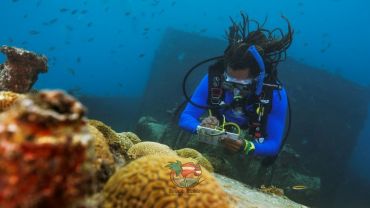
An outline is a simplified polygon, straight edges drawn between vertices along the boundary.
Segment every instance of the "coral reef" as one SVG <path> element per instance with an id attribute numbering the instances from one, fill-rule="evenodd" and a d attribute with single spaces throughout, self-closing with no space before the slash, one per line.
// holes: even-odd
<path id="1" fill-rule="evenodd" d="M 172 162 L 180 161 L 183 165 L 193 160 L 171 155 L 148 155 L 135 160 L 117 171 L 109 180 L 106 184 L 103 193 L 104 199 L 103 208 L 139 207 L 200 207 L 220 207 L 225 208 L 230 206 L 230 198 L 222 189 L 213 176 L 206 170 L 202 169 L 201 182 L 193 188 L 181 188 L 175 185 L 170 176 L 171 170 L 166 165 Z"/>
<path id="2" fill-rule="evenodd" d="M 0 90 L 4 90 L 22 93 L 28 92 L 37 80 L 39 73 L 43 73 L 47 72 L 47 59 L 45 56 L 39 55 L 29 51 L 20 48 L 5 46 L 0 47 L 0 52 L 4 53 L 8 57 L 4 64 L 0 64 Z"/>
<path id="3" fill-rule="evenodd" d="M 81 103 L 60 91 L 43 91 L 36 94 L 28 95 L 18 101 L 8 110 L 0 114 L 0 201 L 1 207 L 64 207 L 75 200 L 83 197 L 85 193 L 90 191 L 92 177 L 88 170 L 92 165 L 92 155 L 88 154 L 87 149 L 91 147 L 91 138 L 86 125 L 85 110 Z"/>
<path id="4" fill-rule="evenodd" d="M 122 132 L 117 134 L 119 135 L 117 136 L 126 137 L 134 144 L 138 144 L 137 143 L 141 142 L 141 140 L 135 133 L 131 132 Z"/>
<path id="5" fill-rule="evenodd" d="M 115 163 L 114 158 L 111 152 L 110 152 L 108 144 L 107 144 L 105 139 L 101 132 L 94 127 L 90 125 L 88 125 L 89 131 L 91 135 L 93 138 L 93 142 L 95 158 L 94 163 L 94 170 L 96 178 L 96 185 L 97 190 L 101 190 L 103 187 L 105 183 L 114 172 L 115 170 Z"/>
<path id="6" fill-rule="evenodd" d="M 127 152 L 133 145 L 133 144 L 129 138 L 125 137 L 121 137 L 112 129 L 108 126 L 102 122 L 97 120 L 89 120 L 89 124 L 93 126 L 99 130 L 103 135 L 106 140 L 106 141 L 110 148 L 110 150 L 113 154 L 115 160 L 117 164 L 124 165 L 126 161 L 127 157 Z"/>
<path id="7" fill-rule="evenodd" d="M 188 148 L 184 148 L 182 149 L 176 150 L 176 153 L 180 156 L 186 158 L 191 158 L 196 160 L 198 164 L 199 164 L 203 167 L 207 169 L 209 172 L 213 172 L 214 170 L 213 166 L 212 165 L 208 160 L 208 159 L 204 157 L 201 153 L 194 149 Z"/>
<path id="8" fill-rule="evenodd" d="M 16 93 L 9 91 L 0 91 L 0 112 L 7 110 L 8 108 L 14 104 L 16 100 L 23 97 L 23 95 L 21 94 Z"/>
<path id="9" fill-rule="evenodd" d="M 148 155 L 176 155 L 176 152 L 166 145 L 155 142 L 141 142 L 139 143 L 134 145 L 129 149 L 127 153 L 130 159 L 135 159 Z"/>

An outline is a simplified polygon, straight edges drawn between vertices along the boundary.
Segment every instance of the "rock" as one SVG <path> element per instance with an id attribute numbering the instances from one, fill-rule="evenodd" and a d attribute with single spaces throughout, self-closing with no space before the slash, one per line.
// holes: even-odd
<path id="1" fill-rule="evenodd" d="M 47 59 L 45 56 L 39 55 L 29 51 L 20 48 L 5 46 L 0 47 L 0 51 L 6 55 L 7 59 L 5 63 L 0 65 L 0 90 L 4 90 L 11 91 L 19 93 L 25 93 L 29 91 L 33 85 L 37 80 L 39 73 L 46 73 L 48 68 L 47 65 Z"/>
<path id="2" fill-rule="evenodd" d="M 274 195 L 264 193 L 256 189 L 254 189 L 242 183 L 237 181 L 218 174 L 214 174 L 217 180 L 223 188 L 232 198 L 236 204 L 235 208 L 289 208 L 308 208 L 305 206 L 297 203 L 290 200 L 285 197 Z"/>

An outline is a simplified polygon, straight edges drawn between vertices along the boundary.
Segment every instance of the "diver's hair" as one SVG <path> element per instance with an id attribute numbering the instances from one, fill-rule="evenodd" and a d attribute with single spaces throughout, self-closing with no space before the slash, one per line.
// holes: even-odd
<path id="1" fill-rule="evenodd" d="M 282 29 L 276 28 L 272 30 L 268 30 L 263 27 L 267 21 L 267 17 L 261 26 L 258 21 L 251 19 L 241 11 L 242 21 L 238 24 L 230 17 L 232 24 L 226 34 L 228 41 L 228 46 L 225 50 L 224 55 L 224 61 L 225 65 L 237 70 L 245 68 L 251 68 L 252 71 L 252 75 L 256 76 L 259 72 L 259 70 L 257 62 L 248 50 L 251 45 L 255 45 L 257 49 L 264 61 L 267 73 L 273 76 L 276 76 L 276 68 L 278 64 L 286 59 L 286 51 L 291 44 L 293 37 L 293 33 L 289 20 L 284 16 L 281 17 L 288 23 L 288 30 L 286 34 L 283 33 Z M 255 24 L 257 28 L 251 32 L 251 23 Z"/>

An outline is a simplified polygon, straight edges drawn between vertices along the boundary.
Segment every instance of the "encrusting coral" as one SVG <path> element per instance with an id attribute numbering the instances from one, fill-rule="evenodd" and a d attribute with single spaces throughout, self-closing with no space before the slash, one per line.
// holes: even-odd
<path id="1" fill-rule="evenodd" d="M 194 149 L 188 148 L 184 148 L 182 149 L 176 150 L 176 153 L 180 156 L 186 158 L 192 158 L 196 160 L 198 164 L 199 164 L 208 170 L 208 171 L 213 172 L 214 172 L 214 169 L 211 163 L 212 162 L 209 162 L 207 158 L 204 157 L 201 153 Z"/>
<path id="2" fill-rule="evenodd" d="M 0 112 L 7 110 L 8 108 L 14 104 L 16 100 L 23 97 L 24 95 L 16 93 L 9 91 L 0 91 Z"/>
<path id="3" fill-rule="evenodd" d="M 159 143 L 155 142 L 151 142 L 145 141 L 147 142 L 141 142 L 134 145 L 129 149 L 127 153 L 130 159 L 136 159 L 142 157 L 142 156 L 151 155 L 156 154 L 154 155 L 159 155 L 163 154 L 168 155 L 176 155 L 176 152 L 172 150 L 169 146 Z"/>
<path id="4" fill-rule="evenodd" d="M 189 207 L 209 208 L 207 207 L 218 208 L 224 208 L 231 207 L 230 197 L 226 194 L 213 176 L 206 169 L 201 169 L 201 173 L 197 172 L 199 182 L 193 188 L 180 188 L 172 176 L 177 175 L 174 171 L 170 169 L 168 165 L 175 162 L 183 164 L 182 167 L 193 162 L 193 159 L 183 158 L 177 156 L 161 154 L 163 155 L 150 155 L 142 157 L 132 162 L 118 170 L 108 181 L 105 186 L 103 192 L 104 201 L 102 207 L 107 208 L 140 207 L 180 207 L 185 208 Z M 186 179 L 182 175 L 187 169 L 181 169 L 177 178 Z"/>
<path id="5" fill-rule="evenodd" d="M 0 114 L 0 206 L 9 208 L 16 207 L 64 207 L 76 200 L 85 196 L 86 191 L 90 190 L 92 176 L 88 170 L 92 164 L 92 157 L 88 153 L 87 149 L 91 147 L 91 138 L 86 125 L 85 110 L 81 103 L 60 91 L 43 91 L 36 94 L 26 96 L 18 101 L 8 110 Z"/>

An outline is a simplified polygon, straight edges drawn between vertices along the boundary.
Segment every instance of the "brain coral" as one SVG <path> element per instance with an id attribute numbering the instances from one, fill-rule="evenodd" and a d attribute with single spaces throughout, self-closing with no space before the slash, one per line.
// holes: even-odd
<path id="1" fill-rule="evenodd" d="M 125 137 L 121 137 L 112 129 L 108 126 L 103 123 L 103 122 L 96 120 L 89 120 L 89 124 L 93 126 L 99 130 L 102 133 L 110 147 L 110 149 L 114 155 L 116 160 L 122 160 L 121 156 L 126 156 L 127 150 L 133 146 L 133 144 L 129 138 Z"/>
<path id="2" fill-rule="evenodd" d="M 121 132 L 123 133 L 118 133 L 119 136 L 124 136 L 131 140 L 133 144 L 137 144 L 137 143 L 141 142 L 141 140 L 135 133 L 131 132 Z"/>
<path id="3" fill-rule="evenodd" d="M 193 188 L 183 188 L 177 187 L 170 178 L 171 170 L 166 165 L 173 162 L 178 161 L 185 164 L 193 160 L 171 155 L 149 155 L 140 158 L 123 167 L 119 170 L 109 179 L 104 188 L 103 193 L 104 200 L 103 204 L 103 208 L 143 207 L 156 207 L 160 208 L 169 207 L 181 207 L 185 208 L 190 207 L 209 208 L 207 207 L 218 208 L 225 208 L 230 207 L 229 200 L 229 196 L 225 193 L 212 175 L 206 170 L 202 169 L 201 178 L 201 182 Z"/>
<path id="4" fill-rule="evenodd" d="M 176 155 L 176 152 L 171 149 L 166 145 L 155 142 L 141 142 L 132 146 L 128 151 L 128 153 L 127 153 L 130 159 L 135 159 L 139 158 L 143 156 L 155 154 L 159 154 Z"/>
<path id="5" fill-rule="evenodd" d="M 180 156 L 186 158 L 192 158 L 196 160 L 197 162 L 198 163 L 209 171 L 212 172 L 214 172 L 214 169 L 211 163 L 204 156 L 203 157 L 201 153 L 194 149 L 188 148 L 184 148 L 182 149 L 176 150 L 176 153 Z"/>
<path id="6" fill-rule="evenodd" d="M 94 162 L 94 169 L 97 181 L 97 189 L 100 190 L 104 184 L 114 172 L 115 170 L 114 164 L 114 159 L 112 153 L 111 153 L 103 135 L 94 127 L 90 125 L 88 125 L 89 131 L 91 135 L 93 138 L 93 147 L 95 159 Z"/>

